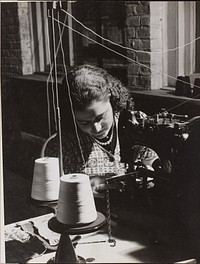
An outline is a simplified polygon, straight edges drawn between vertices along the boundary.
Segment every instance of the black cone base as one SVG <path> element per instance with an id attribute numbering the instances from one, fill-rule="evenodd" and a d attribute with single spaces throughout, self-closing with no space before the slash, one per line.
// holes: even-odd
<path id="1" fill-rule="evenodd" d="M 106 217 L 102 214 L 99 212 L 97 212 L 97 217 L 95 221 L 86 225 L 80 226 L 71 226 L 60 223 L 57 219 L 56 216 L 51 218 L 48 223 L 48 227 L 53 231 L 61 234 L 61 235 L 58 247 L 56 253 L 55 257 L 50 259 L 47 263 L 86 263 L 85 259 L 81 257 L 76 255 L 74 247 L 72 243 L 69 235 L 78 234 L 83 234 L 92 232 L 96 231 L 101 228 L 106 224 Z"/>
<path id="2" fill-rule="evenodd" d="M 83 257 L 79 256 L 78 257 L 78 263 L 86 263 L 86 261 Z M 50 261 L 49 259 L 47 263 L 55 263 L 55 257 L 51 258 Z"/>

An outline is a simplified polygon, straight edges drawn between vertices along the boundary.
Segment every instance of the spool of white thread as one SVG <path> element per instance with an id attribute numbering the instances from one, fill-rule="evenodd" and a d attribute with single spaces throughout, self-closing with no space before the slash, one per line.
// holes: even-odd
<path id="1" fill-rule="evenodd" d="M 33 177 L 31 195 L 32 198 L 36 200 L 43 201 L 51 201 L 58 200 L 59 190 L 60 181 L 59 168 L 59 163 L 58 158 L 52 157 L 44 157 L 40 158 L 35 160 L 35 161 Z"/>
<path id="2" fill-rule="evenodd" d="M 97 213 L 89 177 L 88 175 L 80 173 L 76 173 L 72 174 L 67 174 L 61 177 L 60 178 L 60 184 L 59 197 L 56 216 L 58 221 L 64 224 L 71 225 L 81 225 L 88 224 L 94 221 L 97 217 Z"/>

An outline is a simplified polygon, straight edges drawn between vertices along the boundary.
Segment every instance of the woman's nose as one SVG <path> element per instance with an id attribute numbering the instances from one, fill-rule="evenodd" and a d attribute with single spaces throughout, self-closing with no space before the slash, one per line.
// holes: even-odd
<path id="1" fill-rule="evenodd" d="M 93 123 L 92 127 L 92 131 L 95 132 L 95 133 L 100 131 L 102 127 L 100 122 L 96 122 L 94 123 Z"/>

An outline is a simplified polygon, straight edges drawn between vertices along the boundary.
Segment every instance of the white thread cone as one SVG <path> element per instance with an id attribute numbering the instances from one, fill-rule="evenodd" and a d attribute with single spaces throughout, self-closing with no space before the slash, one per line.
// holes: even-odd
<path id="1" fill-rule="evenodd" d="M 44 157 L 35 160 L 34 170 L 33 177 L 31 195 L 32 198 L 36 200 L 43 201 L 49 201 L 58 200 L 59 190 L 60 179 L 59 170 L 59 163 L 58 158 L 50 157 Z"/>
<path id="2" fill-rule="evenodd" d="M 64 224 L 73 225 L 87 224 L 93 222 L 97 217 L 97 213 L 89 177 L 88 175 L 79 173 L 74 174 L 67 174 L 61 177 L 60 178 L 60 184 L 59 197 L 56 216 L 58 221 Z"/>

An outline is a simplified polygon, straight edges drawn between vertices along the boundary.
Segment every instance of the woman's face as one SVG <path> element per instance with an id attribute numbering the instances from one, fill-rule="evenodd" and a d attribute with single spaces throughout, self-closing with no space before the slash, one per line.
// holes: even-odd
<path id="1" fill-rule="evenodd" d="M 85 110 L 81 111 L 76 111 L 75 109 L 75 116 L 76 122 L 80 129 L 85 132 L 92 135 L 94 137 L 98 139 L 102 139 L 102 138 L 106 137 L 113 123 L 113 111 L 111 106 L 110 101 L 93 101 Z"/>

